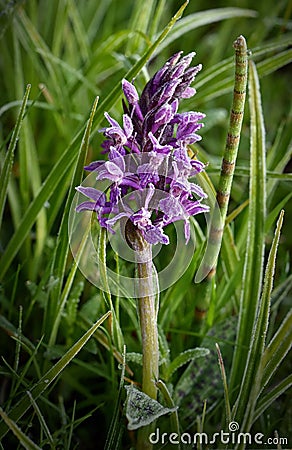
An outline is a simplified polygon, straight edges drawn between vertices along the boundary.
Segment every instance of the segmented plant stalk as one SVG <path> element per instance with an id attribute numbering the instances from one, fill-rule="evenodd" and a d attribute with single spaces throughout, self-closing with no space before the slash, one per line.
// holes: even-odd
<path id="1" fill-rule="evenodd" d="M 196 310 L 196 318 L 201 321 L 204 317 L 208 308 L 210 300 L 212 281 L 216 273 L 217 259 L 220 250 L 228 207 L 235 166 L 238 150 L 243 119 L 246 92 L 247 76 L 247 47 L 245 37 L 239 36 L 235 41 L 233 45 L 235 50 L 235 75 L 233 97 L 233 101 L 230 116 L 230 121 L 225 150 L 223 156 L 221 171 L 214 210 L 212 216 L 207 249 L 205 257 L 205 265 L 203 269 L 207 276 L 202 284 L 203 291 L 202 299 Z"/>
<path id="2" fill-rule="evenodd" d="M 159 351 L 157 321 L 157 311 L 153 286 L 152 249 L 152 245 L 146 242 L 137 228 L 133 225 L 131 221 L 128 221 L 126 227 L 126 238 L 129 244 L 136 254 L 137 276 L 137 286 L 139 295 L 138 302 L 138 307 L 141 331 L 143 360 L 142 391 L 150 397 L 156 400 L 157 396 L 157 388 L 156 384 L 159 374 Z M 136 448 L 139 450 L 149 450 L 153 447 L 149 440 L 149 436 L 152 431 L 154 424 L 140 428 L 138 434 L 138 439 Z"/>

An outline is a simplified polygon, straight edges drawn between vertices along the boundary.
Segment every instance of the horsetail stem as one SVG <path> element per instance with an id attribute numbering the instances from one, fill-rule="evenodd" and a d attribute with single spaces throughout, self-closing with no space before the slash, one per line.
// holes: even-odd
<path id="1" fill-rule="evenodd" d="M 225 149 L 222 162 L 220 179 L 216 198 L 220 209 L 223 220 L 226 218 L 235 165 L 237 156 L 244 111 L 246 93 L 247 75 L 247 48 L 245 38 L 240 35 L 234 43 L 235 53 L 235 79 L 233 95 L 233 102 L 230 117 L 230 122 Z M 222 236 L 222 232 L 221 235 L 219 244 L 221 244 Z"/>
<path id="2" fill-rule="evenodd" d="M 247 78 L 247 47 L 245 37 L 239 36 L 235 41 L 233 45 L 235 50 L 235 74 L 232 106 L 230 114 L 230 119 L 228 132 L 222 162 L 216 200 L 212 216 L 207 249 L 205 256 L 204 268 L 203 269 L 207 276 L 202 284 L 203 291 L 200 304 L 196 308 L 196 318 L 200 321 L 204 317 L 209 305 L 211 292 L 211 283 L 216 273 L 217 259 L 221 245 L 229 201 L 234 172 L 238 150 L 243 119 L 246 92 Z"/>

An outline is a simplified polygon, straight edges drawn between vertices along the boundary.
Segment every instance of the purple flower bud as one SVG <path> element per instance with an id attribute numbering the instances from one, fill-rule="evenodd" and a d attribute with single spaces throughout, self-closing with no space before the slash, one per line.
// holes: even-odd
<path id="1" fill-rule="evenodd" d="M 129 104 L 135 104 L 139 101 L 139 97 L 135 87 L 134 86 L 134 85 L 129 82 L 125 79 L 123 79 L 122 82 L 122 88 L 126 98 Z"/>

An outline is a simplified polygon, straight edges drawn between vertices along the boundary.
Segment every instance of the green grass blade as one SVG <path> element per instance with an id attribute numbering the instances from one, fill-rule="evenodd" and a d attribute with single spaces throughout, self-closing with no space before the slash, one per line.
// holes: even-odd
<path id="1" fill-rule="evenodd" d="M 0 408 L 0 415 L 6 424 L 17 438 L 18 438 L 19 442 L 24 446 L 26 450 L 41 450 L 41 448 L 34 443 L 28 436 L 23 433 L 21 429 L 17 426 L 15 422 L 9 418 L 9 416 L 3 411 L 1 407 Z"/>
<path id="2" fill-rule="evenodd" d="M 282 199 L 268 215 L 266 220 L 265 229 L 267 233 L 271 228 L 273 224 L 278 216 L 280 212 L 285 206 L 288 203 L 292 196 L 292 193 L 290 193 Z"/>
<path id="3" fill-rule="evenodd" d="M 77 151 L 76 142 L 80 136 L 78 136 L 82 133 L 78 133 L 73 141 L 53 168 L 49 174 L 37 196 L 27 209 L 23 216 L 18 228 L 13 235 L 8 244 L 4 252 L 0 261 L 0 278 L 2 280 L 12 261 L 19 250 L 35 221 L 39 212 L 47 200 L 51 197 L 58 182 L 63 178 L 64 182 L 69 178 L 70 172 L 74 157 Z"/>
<path id="4" fill-rule="evenodd" d="M 218 343 L 215 343 L 216 347 L 216 348 L 221 375 L 224 391 L 225 410 L 226 418 L 226 423 L 227 427 L 228 425 L 231 421 L 231 413 L 229 397 L 228 387 L 225 368 L 224 363 L 221 352 L 220 347 Z"/>
<path id="5" fill-rule="evenodd" d="M 62 75 L 62 73 L 57 65 L 52 63 L 48 58 L 43 58 L 41 62 L 37 55 L 37 50 L 40 49 L 46 53 L 51 53 L 48 46 L 22 7 L 18 12 L 17 19 L 15 22 L 15 26 L 19 39 L 26 48 L 30 58 L 32 58 L 33 64 L 42 75 L 43 79 L 49 79 L 53 91 L 54 103 L 58 105 L 62 110 L 69 111 L 68 102 L 68 96 L 65 95 L 66 91 L 66 84 Z M 48 77 L 45 70 L 44 70 L 43 63 L 49 76 Z"/>
<path id="6" fill-rule="evenodd" d="M 48 442 L 51 446 L 53 449 L 55 445 L 53 438 L 47 424 L 43 415 L 39 407 L 33 397 L 29 391 L 27 391 L 27 395 L 28 395 L 32 405 L 35 411 L 40 423 L 41 427 L 45 434 L 47 438 Z"/>
<path id="7" fill-rule="evenodd" d="M 223 20 L 229 19 L 237 17 L 256 17 L 257 13 L 256 11 L 249 9 L 245 9 L 233 7 L 229 7 L 223 8 L 210 9 L 206 11 L 201 11 L 197 13 L 191 14 L 182 19 L 177 23 L 168 37 L 159 48 L 159 51 L 167 47 L 171 44 L 177 39 L 181 39 L 182 35 L 201 26 L 203 26 Z"/>
<path id="8" fill-rule="evenodd" d="M 254 419 L 254 411 L 257 401 L 259 395 L 264 386 L 262 382 L 262 370 L 263 366 L 262 361 L 269 321 L 270 305 L 276 261 L 277 250 L 280 238 L 280 235 L 283 222 L 284 211 L 282 210 L 278 221 L 267 264 L 264 282 L 262 297 L 259 305 L 253 333 L 251 346 L 246 364 L 244 377 L 242 378 L 241 390 L 238 397 L 238 404 L 237 417 L 244 431 L 249 431 Z"/>
<path id="9" fill-rule="evenodd" d="M 292 49 L 289 49 L 282 52 L 264 60 L 264 61 L 259 62 L 257 66 L 258 67 L 258 71 L 259 77 L 262 77 L 267 75 L 271 73 L 292 62 Z"/>
<path id="10" fill-rule="evenodd" d="M 108 450 L 119 449 L 118 445 L 121 437 L 121 432 L 123 428 L 119 420 L 120 411 L 124 386 L 124 382 L 126 362 L 126 348 L 124 345 L 123 355 L 123 359 L 122 368 L 119 387 L 117 395 L 117 399 L 112 416 L 112 420 L 109 428 L 105 445 L 104 450 Z"/>
<path id="11" fill-rule="evenodd" d="M 79 352 L 102 323 L 109 317 L 111 313 L 107 312 L 77 341 L 55 365 L 45 373 L 42 377 L 32 388 L 30 392 L 35 401 L 53 382 Z M 25 396 L 10 410 L 9 415 L 10 419 L 17 422 L 30 407 L 31 403 L 28 397 Z M 6 424 L 0 423 L 0 440 L 7 433 L 8 429 Z"/>
<path id="12" fill-rule="evenodd" d="M 21 106 L 17 119 L 10 142 L 8 148 L 8 149 L 1 172 L 0 179 L 0 229 L 2 224 L 3 214 L 6 199 L 9 180 L 13 164 L 14 158 L 14 154 L 20 131 L 22 123 L 25 113 L 28 99 L 31 87 L 30 83 L 26 88 L 26 89 Z"/>
<path id="13" fill-rule="evenodd" d="M 201 74 L 196 82 L 196 88 L 198 91 L 196 95 L 196 102 L 204 101 L 204 103 L 224 94 L 231 91 L 233 82 L 233 78 L 230 72 L 232 68 L 233 62 L 233 58 L 227 58 L 223 60 L 207 69 Z M 267 45 L 263 45 L 261 48 L 253 50 L 252 55 L 252 59 L 259 59 L 264 58 L 258 63 L 261 67 L 261 71 L 258 75 L 262 77 L 290 63 L 290 55 L 286 53 L 286 49 L 281 53 L 281 57 L 275 57 L 283 48 L 287 49 L 292 41 L 284 38 L 279 42 L 277 42 Z M 272 56 L 268 56 L 271 52 Z"/>
<path id="14" fill-rule="evenodd" d="M 90 58 L 90 55 L 88 37 L 83 23 L 80 14 L 80 9 L 78 9 L 77 4 L 71 0 L 67 2 L 68 6 L 68 14 L 72 23 L 74 31 L 74 36 L 76 39 L 78 45 L 80 57 L 85 61 Z"/>
<path id="15" fill-rule="evenodd" d="M 170 428 L 172 432 L 176 433 L 177 436 L 180 436 L 180 427 L 178 413 L 178 409 L 174 403 L 174 402 L 168 389 L 166 384 L 161 380 L 157 380 L 156 384 L 163 397 L 168 408 L 172 409 L 173 411 L 170 415 Z M 178 449 L 176 450 L 181 450 L 181 447 L 179 443 L 172 448 L 174 448 Z"/>
<path id="16" fill-rule="evenodd" d="M 61 298 L 61 293 L 65 271 L 66 263 L 69 250 L 68 227 L 68 219 L 72 201 L 75 194 L 75 187 L 81 184 L 83 169 L 86 160 L 88 149 L 91 130 L 94 116 L 98 102 L 98 96 L 93 105 L 77 157 L 73 176 L 71 182 L 63 215 L 56 244 L 52 266 L 51 275 L 58 281 L 51 293 L 51 313 L 49 318 L 51 322 L 49 326 L 52 330 L 50 336 L 49 345 L 53 345 L 55 341 L 63 310 L 67 297 Z M 54 323 L 53 327 L 51 327 L 51 323 Z M 73 278 L 71 282 L 73 284 Z M 62 302 L 59 301 L 62 298 Z"/>
<path id="17" fill-rule="evenodd" d="M 284 319 L 276 333 L 267 347 L 263 355 L 263 360 L 264 368 L 262 382 L 263 386 L 267 384 L 275 373 L 280 364 L 283 360 L 291 348 L 292 344 L 292 310 L 291 310 Z"/>
<path id="18" fill-rule="evenodd" d="M 157 32 L 161 18 L 165 12 L 166 2 L 166 0 L 158 0 L 157 4 L 155 8 L 154 14 L 150 24 L 149 31 L 148 33 L 151 40 L 155 35 Z"/>
<path id="19" fill-rule="evenodd" d="M 259 82 L 255 64 L 250 62 L 249 93 L 250 117 L 251 125 L 250 148 L 251 154 L 250 169 L 249 205 L 248 218 L 248 234 L 247 238 L 245 262 L 242 283 L 242 289 L 238 331 L 230 378 L 229 392 L 235 394 L 235 388 L 241 382 L 248 353 L 252 337 L 252 331 L 260 298 L 261 285 L 263 274 L 264 240 L 265 236 L 266 192 L 265 133 L 260 91 Z"/>
<path id="20" fill-rule="evenodd" d="M 149 0 L 146 2 L 143 0 L 136 0 L 133 6 L 132 16 L 130 20 L 133 38 L 128 40 L 128 46 L 127 44 L 126 54 L 130 55 L 139 53 L 139 47 L 141 44 L 141 34 L 146 36 L 149 25 L 150 24 L 154 9 L 156 5 L 156 0 Z"/>
<path id="21" fill-rule="evenodd" d="M 271 406 L 279 397 L 281 395 L 287 391 L 292 385 L 292 374 L 290 374 L 290 375 L 280 382 L 274 386 L 273 387 L 268 393 L 261 397 L 258 403 L 256 410 L 254 414 L 254 420 L 256 420 L 263 414 L 265 410 Z"/>

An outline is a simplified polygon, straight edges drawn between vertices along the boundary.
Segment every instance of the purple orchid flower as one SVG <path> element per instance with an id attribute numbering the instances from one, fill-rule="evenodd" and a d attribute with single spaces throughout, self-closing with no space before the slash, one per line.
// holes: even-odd
<path id="1" fill-rule="evenodd" d="M 102 147 L 108 155 L 108 161 L 94 161 L 84 168 L 96 173 L 96 180 L 109 180 L 108 194 L 93 188 L 81 187 L 75 188 L 89 199 L 77 206 L 76 211 L 90 210 L 96 212 L 100 225 L 113 234 L 115 224 L 122 218 L 129 219 L 149 244 L 169 244 L 169 239 L 163 230 L 167 225 L 178 220 L 183 220 L 185 225 L 185 238 L 187 243 L 190 237 L 190 217 L 209 210 L 208 206 L 202 203 L 207 196 L 200 186 L 189 180 L 205 168 L 203 163 L 188 156 L 187 146 L 200 140 L 201 136 L 197 133 L 203 126 L 201 120 L 206 116 L 202 113 L 193 111 L 177 113 L 180 99 L 192 97 L 196 91 L 190 86 L 201 69 L 201 65 L 190 67 L 195 52 L 182 57 L 182 51 L 171 57 L 157 73 L 149 80 L 140 96 L 133 84 L 124 79 L 121 84 L 125 98 L 122 125 L 107 113 L 105 115 L 109 125 L 101 130 L 105 137 Z M 163 194 L 155 208 L 149 206 L 154 197 L 156 190 Z M 126 197 L 136 193 L 137 206 L 135 208 L 128 203 Z M 135 157 L 136 164 L 134 168 L 125 161 L 128 154 Z"/>

